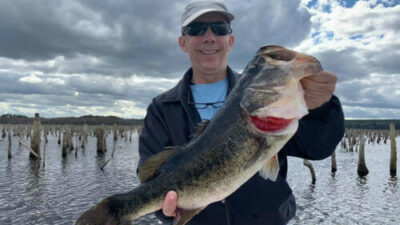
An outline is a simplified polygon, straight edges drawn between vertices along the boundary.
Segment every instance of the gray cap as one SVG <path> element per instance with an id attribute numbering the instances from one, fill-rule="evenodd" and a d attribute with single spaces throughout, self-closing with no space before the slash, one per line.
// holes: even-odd
<path id="1" fill-rule="evenodd" d="M 182 16 L 182 27 L 186 26 L 198 17 L 206 13 L 211 12 L 217 12 L 222 14 L 228 21 L 229 22 L 233 20 L 234 18 L 233 14 L 231 14 L 223 3 L 215 0 L 199 0 L 192 2 L 185 7 L 185 10 Z"/>

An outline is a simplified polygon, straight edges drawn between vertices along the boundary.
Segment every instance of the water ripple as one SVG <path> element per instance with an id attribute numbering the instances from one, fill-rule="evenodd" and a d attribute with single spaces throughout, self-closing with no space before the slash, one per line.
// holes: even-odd
<path id="1" fill-rule="evenodd" d="M 114 157 L 106 166 L 103 171 L 99 169 L 110 157 L 113 145 L 112 135 L 108 135 L 107 144 L 108 150 L 104 156 L 98 156 L 95 150 L 96 142 L 95 137 L 89 137 L 86 151 L 79 150 L 77 156 L 72 150 L 65 159 L 61 159 L 61 148 L 57 143 L 58 137 L 49 136 L 49 142 L 46 147 L 46 163 L 44 167 L 42 162 L 28 160 L 29 153 L 24 149 L 13 138 L 13 157 L 8 161 L 7 156 L 7 141 L 0 141 L 0 225 L 6 225 L 10 224 L 70 225 L 87 209 L 109 195 L 129 191 L 139 184 L 136 174 L 138 137 L 135 133 L 131 142 L 123 140 L 118 141 Z M 311 185 L 311 179 L 308 169 L 304 167 L 301 159 L 289 158 L 289 164 L 288 181 L 292 187 L 297 200 L 298 209 L 297 215 L 289 224 L 400 224 L 400 209 L 398 199 L 400 199 L 399 182 L 397 178 L 389 176 L 389 145 L 366 145 L 366 160 L 370 173 L 363 179 L 357 177 L 357 153 L 349 153 L 338 150 L 336 156 L 339 170 L 333 175 L 330 171 L 330 158 L 325 160 L 312 162 L 316 171 L 317 181 L 315 185 Z M 154 215 L 149 215 L 134 222 L 134 224 L 148 225 L 161 224 Z"/>

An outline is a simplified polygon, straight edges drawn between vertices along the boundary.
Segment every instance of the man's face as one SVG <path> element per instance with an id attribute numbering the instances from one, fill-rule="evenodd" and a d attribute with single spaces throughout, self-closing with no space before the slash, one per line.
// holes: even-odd
<path id="1" fill-rule="evenodd" d="M 209 26 L 207 30 L 203 35 L 197 36 L 191 36 L 186 34 L 179 38 L 179 42 L 180 46 L 183 51 L 188 53 L 192 64 L 193 70 L 196 72 L 201 72 L 198 74 L 207 75 L 205 74 L 213 75 L 222 73 L 226 70 L 227 66 L 227 54 L 232 48 L 234 43 L 234 39 L 233 35 L 227 34 L 229 35 L 219 36 L 215 35 L 211 30 Z M 210 12 L 212 13 L 207 13 L 197 18 L 194 22 L 226 22 L 225 18 L 221 14 Z"/>

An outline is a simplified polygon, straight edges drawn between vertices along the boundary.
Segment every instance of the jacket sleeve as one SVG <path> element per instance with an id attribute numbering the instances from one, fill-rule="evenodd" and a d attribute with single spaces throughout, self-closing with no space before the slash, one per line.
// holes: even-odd
<path id="1" fill-rule="evenodd" d="M 283 151 L 285 151 L 287 155 L 313 160 L 323 159 L 330 156 L 335 150 L 337 145 L 340 141 L 344 134 L 344 117 L 341 105 L 339 100 L 335 95 L 330 100 L 314 110 L 310 110 L 309 114 L 304 117 L 300 120 L 298 129 L 294 136 L 284 147 Z"/>
<path id="2" fill-rule="evenodd" d="M 169 136 L 168 129 L 164 117 L 158 108 L 156 101 L 153 101 L 147 109 L 147 113 L 144 119 L 143 127 L 141 133 L 139 137 L 139 155 L 140 159 L 138 165 L 138 167 L 147 159 L 153 155 L 158 153 L 163 150 L 164 146 L 168 146 L 169 139 L 170 135 Z"/>
<path id="3" fill-rule="evenodd" d="M 158 108 L 155 100 L 149 105 L 141 133 L 139 137 L 139 157 L 140 157 L 137 170 L 143 162 L 150 157 L 162 151 L 164 147 L 169 145 L 170 136 L 168 130 L 164 117 Z M 173 218 L 171 218 L 164 216 L 161 210 L 154 213 L 164 224 L 172 224 Z"/>

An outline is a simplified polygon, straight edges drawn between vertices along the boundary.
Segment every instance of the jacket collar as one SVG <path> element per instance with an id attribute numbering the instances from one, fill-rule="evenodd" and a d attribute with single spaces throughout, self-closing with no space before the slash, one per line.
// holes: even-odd
<path id="1" fill-rule="evenodd" d="M 188 99 L 190 88 L 190 83 L 193 72 L 191 67 L 185 73 L 183 77 L 174 88 L 165 93 L 165 95 L 163 99 L 164 102 L 176 102 L 181 101 L 183 105 L 187 105 L 189 99 Z M 227 68 L 228 88 L 228 93 L 229 93 L 236 83 L 238 79 L 239 75 L 238 73 L 234 71 L 228 66 Z"/>
<path id="2" fill-rule="evenodd" d="M 196 126 L 201 120 L 200 116 L 196 109 L 192 106 L 188 104 L 189 100 L 190 84 L 190 82 L 193 72 L 191 67 L 189 70 L 187 70 L 183 77 L 178 83 L 175 87 L 165 93 L 162 102 L 167 103 L 180 102 L 188 117 L 190 135 L 194 132 Z M 229 67 L 227 68 L 228 86 L 228 94 L 235 84 L 239 76 L 236 72 L 235 72 Z M 191 94 L 190 98 L 193 98 Z M 194 99 L 190 99 L 192 101 Z"/>

